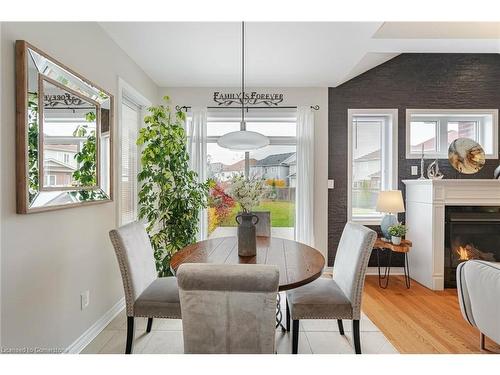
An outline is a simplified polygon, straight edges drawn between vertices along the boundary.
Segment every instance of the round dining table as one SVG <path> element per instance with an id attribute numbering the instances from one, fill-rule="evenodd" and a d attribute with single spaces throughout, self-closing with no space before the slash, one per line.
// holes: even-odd
<path id="1" fill-rule="evenodd" d="M 174 254 L 171 260 L 171 267 L 174 273 L 181 264 L 186 263 L 242 264 L 265 264 L 278 266 L 279 272 L 279 291 L 286 291 L 309 283 L 321 276 L 325 263 L 325 259 L 319 251 L 311 247 L 296 241 L 273 237 L 257 237 L 257 247 L 256 256 L 246 257 L 238 256 L 237 237 L 221 237 L 201 241 L 187 246 Z"/>

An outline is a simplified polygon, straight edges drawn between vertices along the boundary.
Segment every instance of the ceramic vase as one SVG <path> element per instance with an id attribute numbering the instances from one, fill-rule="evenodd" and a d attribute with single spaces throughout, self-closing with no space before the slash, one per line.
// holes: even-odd
<path id="1" fill-rule="evenodd" d="M 396 245 L 400 245 L 401 243 L 401 237 L 392 236 L 391 238 L 392 244 Z"/>

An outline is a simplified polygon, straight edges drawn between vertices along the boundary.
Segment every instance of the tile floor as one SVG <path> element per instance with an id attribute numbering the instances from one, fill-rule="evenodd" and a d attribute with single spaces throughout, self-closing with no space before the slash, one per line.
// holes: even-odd
<path id="1" fill-rule="evenodd" d="M 336 320 L 305 320 L 300 322 L 299 349 L 299 354 L 350 354 L 354 353 L 351 331 L 351 325 L 349 321 L 344 321 L 345 337 L 339 335 Z M 155 319 L 151 333 L 145 334 L 146 319 L 136 318 L 136 331 L 134 349 L 134 353 L 151 354 L 159 353 L 164 354 L 183 354 L 182 324 L 181 320 Z M 123 311 L 81 352 L 87 354 L 109 354 L 124 353 L 126 336 L 126 319 L 125 312 Z M 363 353 L 368 354 L 394 354 L 398 352 L 382 333 L 363 313 L 361 323 L 361 341 Z M 283 333 L 280 329 L 276 329 L 276 346 L 278 354 L 291 354 L 291 332 Z"/>

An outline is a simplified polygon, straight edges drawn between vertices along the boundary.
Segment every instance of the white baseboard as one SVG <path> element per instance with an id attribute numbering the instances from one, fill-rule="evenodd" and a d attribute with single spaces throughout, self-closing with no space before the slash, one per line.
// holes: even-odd
<path id="1" fill-rule="evenodd" d="M 69 354 L 77 354 L 81 352 L 90 342 L 92 342 L 97 335 L 124 309 L 125 305 L 125 301 L 124 296 L 109 310 L 100 318 L 75 341 L 65 349 L 64 353 Z"/>

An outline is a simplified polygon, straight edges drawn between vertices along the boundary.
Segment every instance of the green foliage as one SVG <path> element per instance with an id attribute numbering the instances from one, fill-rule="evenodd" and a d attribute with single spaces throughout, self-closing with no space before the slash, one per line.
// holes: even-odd
<path id="1" fill-rule="evenodd" d="M 86 138 L 86 140 L 83 144 L 81 149 L 74 157 L 78 163 L 79 167 L 73 174 L 73 180 L 78 186 L 89 187 L 97 186 L 97 149 L 96 130 L 90 130 L 88 124 L 84 124 L 77 127 L 73 133 L 73 136 Z M 75 192 L 81 201 L 93 200 L 99 198 L 100 192 L 89 189 Z M 85 114 L 85 120 L 90 123 L 96 121 L 96 114 L 93 112 L 89 112 Z"/>
<path id="2" fill-rule="evenodd" d="M 91 187 L 97 185 L 97 149 L 96 134 L 95 130 L 90 130 L 87 124 L 79 125 L 74 131 L 73 136 L 87 138 L 79 152 L 75 154 L 75 158 L 78 163 L 79 167 L 73 174 L 74 181 L 80 186 Z M 94 112 L 88 112 L 85 116 L 86 122 L 95 122 L 96 116 Z"/>
<path id="3" fill-rule="evenodd" d="M 139 199 L 139 218 L 147 220 L 147 229 L 154 252 L 157 270 L 160 277 L 170 275 L 170 261 L 173 254 L 180 249 L 196 241 L 200 210 L 206 206 L 208 193 L 211 182 L 199 183 L 197 179 L 197 174 L 189 168 L 189 157 L 186 146 L 187 139 L 183 126 L 185 114 L 181 112 L 173 114 L 170 106 L 159 105 L 148 108 L 149 114 L 144 119 L 145 125 L 139 132 L 137 145 L 142 147 L 141 163 L 142 169 L 138 176 L 140 184 Z M 164 97 L 167 104 L 170 98 Z"/>
<path id="4" fill-rule="evenodd" d="M 39 179 L 38 156 L 38 139 L 39 135 L 38 116 L 38 93 L 28 93 L 28 173 L 29 187 L 28 191 L 29 197 L 29 201 L 32 202 L 36 196 L 39 190 Z"/>
<path id="5" fill-rule="evenodd" d="M 406 226 L 400 223 L 398 223 L 398 224 L 391 226 L 388 228 L 388 232 L 391 236 L 398 237 L 402 237 L 406 234 L 407 230 Z"/>
<path id="6" fill-rule="evenodd" d="M 363 180 L 358 183 L 358 188 L 359 190 L 357 198 L 357 205 L 360 207 L 365 207 L 363 208 L 371 207 L 372 196 L 371 181 L 369 180 Z"/>
<path id="7" fill-rule="evenodd" d="M 277 201 L 269 200 L 263 200 L 258 206 L 253 208 L 251 212 L 266 211 L 271 211 L 271 225 L 273 228 L 280 227 L 294 227 L 295 221 L 295 204 L 293 201 L 275 200 Z M 235 220 L 235 216 L 242 210 L 238 203 L 236 204 L 228 215 L 221 221 L 217 223 L 217 226 L 222 227 L 233 227 L 238 225 Z"/>

